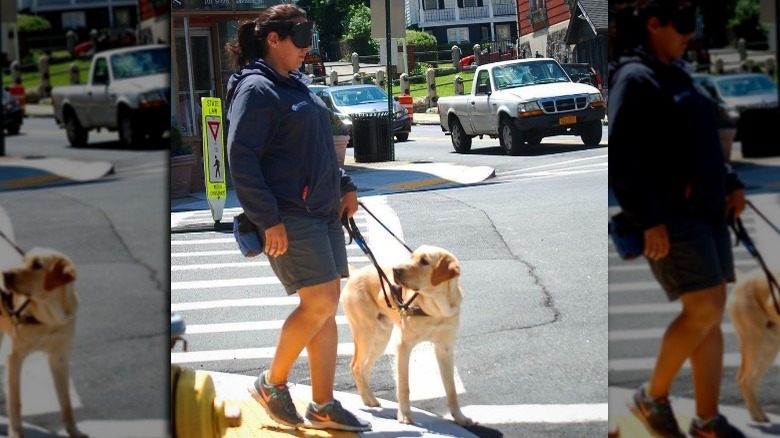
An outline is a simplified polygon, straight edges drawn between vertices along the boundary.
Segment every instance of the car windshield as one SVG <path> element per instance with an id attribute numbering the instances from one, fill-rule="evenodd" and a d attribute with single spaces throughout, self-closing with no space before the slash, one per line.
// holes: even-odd
<path id="1" fill-rule="evenodd" d="M 334 103 L 340 106 L 351 106 L 370 103 L 382 102 L 386 103 L 388 101 L 387 94 L 379 88 L 370 87 L 368 88 L 363 88 L 344 90 L 334 91 L 331 93 Z"/>
<path id="2" fill-rule="evenodd" d="M 777 86 L 771 78 L 767 76 L 757 76 L 755 77 L 745 77 L 725 78 L 717 81 L 717 86 L 722 96 L 727 97 L 735 97 L 768 94 L 777 94 Z"/>
<path id="3" fill-rule="evenodd" d="M 170 67 L 171 63 L 169 50 L 165 48 L 156 48 L 146 50 L 136 51 L 118 54 L 111 56 L 111 65 L 115 79 L 124 79 L 143 76 L 165 73 L 170 73 Z"/>
<path id="4" fill-rule="evenodd" d="M 494 78 L 497 89 L 504 89 L 556 82 L 571 82 L 565 73 L 557 63 L 549 61 L 534 62 L 516 63 L 494 68 L 493 71 Z"/>

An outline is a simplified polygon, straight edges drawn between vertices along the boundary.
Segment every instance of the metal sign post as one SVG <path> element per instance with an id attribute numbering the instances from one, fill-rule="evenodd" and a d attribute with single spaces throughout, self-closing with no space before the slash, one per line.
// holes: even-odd
<path id="1" fill-rule="evenodd" d="M 207 198 L 215 224 L 221 221 L 227 193 L 225 174 L 225 159 L 223 139 L 222 105 L 221 98 L 201 97 L 202 117 L 203 149 L 205 183 Z"/>

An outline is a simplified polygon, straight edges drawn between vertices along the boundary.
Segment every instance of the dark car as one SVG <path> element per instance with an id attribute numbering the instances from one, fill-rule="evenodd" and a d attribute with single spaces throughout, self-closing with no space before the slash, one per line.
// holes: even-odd
<path id="1" fill-rule="evenodd" d="M 388 97 L 385 91 L 376 85 L 366 84 L 355 84 L 357 85 L 332 86 L 322 89 L 316 93 L 331 110 L 341 119 L 351 125 L 351 115 L 355 114 L 388 111 Z M 394 135 L 398 141 L 406 141 L 411 131 L 411 121 L 407 110 L 397 101 L 393 100 L 393 129 Z"/>
<path id="2" fill-rule="evenodd" d="M 561 63 L 561 65 L 573 82 L 585 83 L 593 86 L 603 92 L 602 85 L 602 81 L 599 74 L 596 71 L 589 63 Z"/>
<path id="3" fill-rule="evenodd" d="M 4 89 L 2 98 L 3 110 L 2 117 L 3 115 L 3 131 L 6 132 L 10 135 L 15 135 L 19 133 L 23 122 L 23 115 L 24 111 L 15 98 L 10 95 L 7 90 Z"/>

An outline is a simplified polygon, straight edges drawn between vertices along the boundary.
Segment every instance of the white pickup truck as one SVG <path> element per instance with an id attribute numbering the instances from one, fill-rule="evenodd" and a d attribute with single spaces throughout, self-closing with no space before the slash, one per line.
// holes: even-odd
<path id="1" fill-rule="evenodd" d="M 153 44 L 109 50 L 96 53 L 92 58 L 87 84 L 53 87 L 51 94 L 55 118 L 59 126 L 66 128 L 68 140 L 73 147 L 81 147 L 87 144 L 89 130 L 105 128 L 111 131 L 119 131 L 120 141 L 127 147 L 138 145 L 143 139 L 158 140 L 170 126 L 170 74 L 171 58 L 169 45 Z"/>
<path id="2" fill-rule="evenodd" d="M 441 97 L 437 102 L 441 127 L 444 132 L 449 132 L 455 151 L 465 153 L 470 151 L 473 137 L 486 135 L 492 138 L 498 137 L 501 146 L 507 154 L 516 155 L 520 153 L 524 144 L 538 145 L 544 137 L 560 135 L 579 135 L 586 146 L 594 146 L 600 143 L 602 136 L 602 120 L 605 114 L 605 101 L 597 88 L 586 84 L 573 82 L 557 62 L 550 58 L 530 58 L 497 62 L 480 66 L 475 72 L 471 94 Z"/>

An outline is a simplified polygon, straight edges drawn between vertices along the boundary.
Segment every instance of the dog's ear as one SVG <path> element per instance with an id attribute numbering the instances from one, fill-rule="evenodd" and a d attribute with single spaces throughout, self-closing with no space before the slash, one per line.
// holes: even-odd
<path id="1" fill-rule="evenodd" d="M 443 282 L 460 275 L 459 263 L 454 258 L 446 254 L 440 258 L 435 267 L 431 277 L 431 283 L 435 286 Z"/>
<path id="2" fill-rule="evenodd" d="M 73 264 L 63 259 L 58 259 L 55 263 L 49 270 L 46 275 L 44 285 L 45 290 L 49 291 L 69 283 L 75 281 L 76 277 L 75 269 Z"/>

